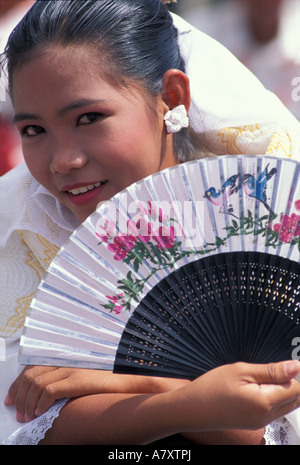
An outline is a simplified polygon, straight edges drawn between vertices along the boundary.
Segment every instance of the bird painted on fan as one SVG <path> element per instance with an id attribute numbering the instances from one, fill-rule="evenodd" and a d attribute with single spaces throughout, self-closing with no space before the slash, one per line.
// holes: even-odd
<path id="1" fill-rule="evenodd" d="M 253 175 L 247 174 L 243 176 L 243 189 L 245 193 L 248 197 L 254 198 L 258 200 L 264 204 L 268 211 L 272 211 L 267 202 L 267 197 L 266 193 L 267 185 L 268 181 L 276 174 L 277 170 L 276 168 L 272 168 L 269 172 L 269 163 L 264 170 L 257 178 Z"/>
<path id="2" fill-rule="evenodd" d="M 225 181 L 222 186 L 218 191 L 215 187 L 211 187 L 205 191 L 204 197 L 210 201 L 213 205 L 222 207 L 220 209 L 221 212 L 225 213 L 233 214 L 233 210 L 231 205 L 228 205 L 228 199 L 241 188 L 242 184 L 241 178 L 239 174 L 232 176 Z"/>

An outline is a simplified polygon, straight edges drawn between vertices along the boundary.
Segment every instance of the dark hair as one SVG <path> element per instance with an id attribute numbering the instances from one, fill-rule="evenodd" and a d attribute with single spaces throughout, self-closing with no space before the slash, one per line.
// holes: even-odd
<path id="1" fill-rule="evenodd" d="M 151 96 L 156 96 L 162 89 L 162 80 L 166 71 L 173 68 L 185 71 L 184 63 L 180 55 L 177 40 L 177 31 L 173 25 L 172 18 L 166 6 L 159 0 L 50 0 L 37 0 L 22 20 L 11 33 L 3 55 L 7 67 L 10 93 L 11 93 L 13 71 L 16 66 L 27 60 L 39 49 L 52 43 L 66 45 L 91 45 L 96 49 L 100 49 L 101 63 L 112 78 L 117 78 L 121 84 L 127 79 L 140 82 Z M 187 158 L 187 154 L 177 153 L 192 149 L 184 146 L 182 134 L 177 134 L 174 140 L 175 153 L 178 159 Z"/>

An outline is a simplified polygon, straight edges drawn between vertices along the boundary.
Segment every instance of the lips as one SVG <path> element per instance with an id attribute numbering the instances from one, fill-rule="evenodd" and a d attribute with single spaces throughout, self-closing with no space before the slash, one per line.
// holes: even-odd
<path id="1" fill-rule="evenodd" d="M 96 196 L 102 191 L 104 187 L 108 180 L 104 180 L 98 182 L 89 184 L 83 183 L 70 186 L 65 186 L 62 190 L 68 197 L 71 202 L 77 205 L 82 205 L 89 202 L 93 201 Z"/>
<path id="2" fill-rule="evenodd" d="M 102 181 L 94 184 L 91 184 L 84 186 L 71 189 L 68 189 L 67 192 L 75 196 L 79 195 L 84 194 L 94 189 L 99 187 L 107 181 Z"/>

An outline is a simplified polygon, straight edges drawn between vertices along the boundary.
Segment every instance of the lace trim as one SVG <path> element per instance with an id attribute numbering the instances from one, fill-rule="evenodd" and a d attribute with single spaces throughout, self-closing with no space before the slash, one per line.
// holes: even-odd
<path id="1" fill-rule="evenodd" d="M 60 411 L 69 399 L 63 399 L 58 401 L 44 414 L 27 424 L 17 430 L 9 436 L 9 438 L 2 442 L 2 445 L 36 445 L 44 438 L 46 433 L 52 426 L 54 421 L 59 415 Z"/>
<path id="2" fill-rule="evenodd" d="M 284 417 L 277 420 L 266 426 L 264 435 L 265 445 L 295 445 L 300 444 L 299 439 L 289 421 Z"/>

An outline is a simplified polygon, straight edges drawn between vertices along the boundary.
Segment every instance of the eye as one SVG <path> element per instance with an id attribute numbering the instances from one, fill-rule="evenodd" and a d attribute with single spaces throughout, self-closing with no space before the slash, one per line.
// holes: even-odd
<path id="1" fill-rule="evenodd" d="M 21 136 L 28 137 L 35 137 L 45 132 L 44 128 L 40 126 L 36 125 L 28 125 L 21 129 Z"/>
<path id="2" fill-rule="evenodd" d="M 80 125 L 91 124 L 99 120 L 104 116 L 100 113 L 94 112 L 90 112 L 80 116 L 77 121 L 77 125 Z"/>

